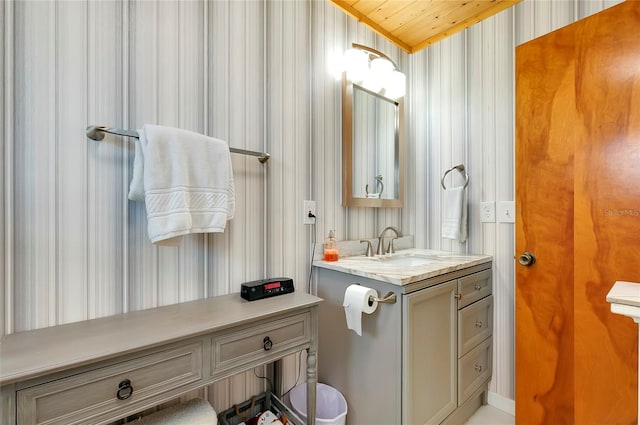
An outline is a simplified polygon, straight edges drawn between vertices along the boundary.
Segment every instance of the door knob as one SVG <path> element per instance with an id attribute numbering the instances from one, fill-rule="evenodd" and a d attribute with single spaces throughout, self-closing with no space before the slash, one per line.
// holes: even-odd
<path id="1" fill-rule="evenodd" d="M 519 264 L 523 266 L 531 266 L 536 262 L 536 258 L 533 253 L 527 252 L 525 252 L 519 256 L 518 259 Z"/>

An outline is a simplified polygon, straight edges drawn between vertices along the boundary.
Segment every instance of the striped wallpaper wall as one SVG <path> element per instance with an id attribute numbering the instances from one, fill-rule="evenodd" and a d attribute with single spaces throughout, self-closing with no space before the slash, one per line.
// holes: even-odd
<path id="1" fill-rule="evenodd" d="M 15 1 L 0 4 L 1 40 L 5 53 L 0 56 L 2 159 L 1 255 L 0 330 L 10 333 L 238 291 L 241 281 L 281 275 L 293 277 L 299 290 L 306 290 L 311 242 L 325 238 L 328 228 L 335 228 L 339 239 L 371 238 L 390 223 L 415 236 L 416 246 L 495 255 L 496 321 L 492 392 L 513 399 L 513 224 L 479 222 L 479 201 L 513 200 L 513 88 L 514 46 L 617 3 L 597 0 L 524 1 L 519 5 L 411 56 L 323 1 L 119 1 Z M 236 215 L 224 234 L 187 236 L 180 247 L 156 247 L 148 242 L 144 206 L 127 200 L 134 145 L 125 138 L 108 136 L 101 142 L 86 140 L 84 127 L 95 124 L 134 129 L 146 123 L 178 126 L 227 140 L 231 146 L 272 153 L 268 165 L 260 165 L 255 158 L 232 155 L 237 197 Z M 406 201 L 404 209 L 344 208 L 340 199 L 340 83 L 328 72 L 333 59 L 353 42 L 369 45 L 390 55 L 408 75 L 404 125 L 407 140 Z M 440 238 L 441 192 L 438 185 L 443 170 L 463 162 L 470 173 L 470 241 L 464 246 Z M 251 372 L 216 385 L 208 396 L 219 410 L 260 391 L 262 382 Z M 302 226 L 302 200 L 317 200 L 317 226 Z M 298 375 L 296 357 L 286 363 L 285 385 L 293 385 Z"/>

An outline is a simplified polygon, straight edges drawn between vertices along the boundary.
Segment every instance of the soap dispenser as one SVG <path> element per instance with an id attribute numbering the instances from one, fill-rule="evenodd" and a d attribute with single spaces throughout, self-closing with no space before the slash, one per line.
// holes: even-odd
<path id="1" fill-rule="evenodd" d="M 324 245 L 324 261 L 338 261 L 339 256 L 338 254 L 338 250 L 335 244 L 335 230 L 331 229 L 330 228 L 329 233 L 327 240 Z"/>

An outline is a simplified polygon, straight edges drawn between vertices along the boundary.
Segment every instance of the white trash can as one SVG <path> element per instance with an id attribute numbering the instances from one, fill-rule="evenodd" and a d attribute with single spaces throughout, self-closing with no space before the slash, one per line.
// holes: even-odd
<path id="1" fill-rule="evenodd" d="M 326 425 L 344 425 L 346 420 L 347 410 L 348 410 L 346 401 L 343 395 L 336 389 L 328 385 L 316 383 L 316 423 Z M 293 409 L 306 423 L 307 419 L 306 415 L 307 387 L 306 383 L 297 386 L 290 391 L 290 402 Z"/>

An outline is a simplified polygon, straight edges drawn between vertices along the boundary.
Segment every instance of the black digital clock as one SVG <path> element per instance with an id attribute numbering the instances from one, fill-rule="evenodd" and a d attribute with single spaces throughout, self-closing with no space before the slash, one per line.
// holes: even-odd
<path id="1" fill-rule="evenodd" d="M 272 278 L 242 283 L 241 288 L 241 297 L 249 301 L 259 300 L 265 298 L 294 292 L 294 286 L 292 278 L 279 277 L 281 278 Z"/>

